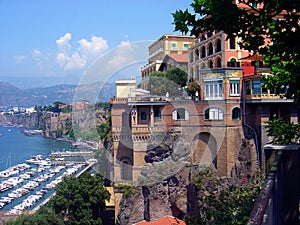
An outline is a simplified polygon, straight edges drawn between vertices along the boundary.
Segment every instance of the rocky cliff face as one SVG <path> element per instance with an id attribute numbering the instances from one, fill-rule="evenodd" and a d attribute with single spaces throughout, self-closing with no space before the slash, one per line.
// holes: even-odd
<path id="1" fill-rule="evenodd" d="M 148 162 L 144 168 L 140 180 L 140 186 L 136 187 L 136 193 L 129 197 L 123 197 L 120 204 L 120 211 L 117 220 L 117 225 L 127 225 L 136 223 L 145 220 L 154 220 L 167 215 L 171 215 L 181 219 L 193 219 L 200 216 L 199 207 L 199 200 L 207 195 L 207 193 L 220 193 L 231 185 L 239 184 L 242 178 L 248 178 L 254 175 L 257 170 L 256 155 L 254 143 L 251 141 L 244 141 L 240 148 L 238 161 L 232 170 L 232 177 L 217 177 L 214 166 L 210 165 L 191 165 L 187 160 L 186 147 L 187 143 L 175 143 L 172 155 L 168 157 L 171 150 L 165 146 L 159 148 L 156 156 L 154 150 L 149 150 L 145 158 Z M 196 186 L 195 181 L 201 178 L 202 182 L 202 187 Z"/>
<path id="2" fill-rule="evenodd" d="M 7 115 L 0 115 L 0 125 L 13 124 L 17 125 L 18 126 L 22 126 L 30 128 L 37 128 L 41 127 L 41 117 L 36 113 L 32 114 L 28 114 L 22 113 L 21 114 Z"/>

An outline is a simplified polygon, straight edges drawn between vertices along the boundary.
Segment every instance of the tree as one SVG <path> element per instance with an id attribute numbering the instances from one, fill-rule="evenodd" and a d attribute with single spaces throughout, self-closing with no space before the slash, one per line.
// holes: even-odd
<path id="1" fill-rule="evenodd" d="M 299 137 L 300 125 L 285 121 L 281 119 L 274 117 L 272 120 L 268 121 L 266 127 L 267 135 L 272 138 L 272 144 L 279 144 L 284 145 L 293 144 L 297 144 L 298 142 Z"/>
<path id="2" fill-rule="evenodd" d="M 186 71 L 182 70 L 181 68 L 175 67 L 171 67 L 166 71 L 165 76 L 167 79 L 172 81 L 180 87 L 185 87 L 188 79 L 188 75 Z"/>
<path id="3" fill-rule="evenodd" d="M 198 85 L 196 81 L 194 81 L 190 83 L 189 84 L 187 88 L 187 91 L 188 95 L 192 96 L 196 96 L 195 95 L 198 90 L 198 94 L 200 94 L 200 88 L 199 83 Z"/>
<path id="4" fill-rule="evenodd" d="M 56 213 L 62 215 L 65 219 L 65 224 L 70 225 L 86 225 L 91 224 L 100 225 L 102 224 L 101 215 L 102 212 L 105 208 L 105 200 L 109 200 L 110 196 L 109 192 L 105 189 L 103 185 L 103 181 L 99 174 L 92 176 L 88 173 L 84 173 L 79 177 L 72 176 L 64 177 L 63 181 L 56 186 L 56 195 L 51 199 L 49 203 Z"/>
<path id="5" fill-rule="evenodd" d="M 10 225 L 33 225 L 37 224 L 50 225 L 64 225 L 63 218 L 59 215 L 55 214 L 53 210 L 45 206 L 44 206 L 40 208 L 36 213 L 27 215 L 23 214 L 13 220 L 10 220 L 5 224 Z"/>
<path id="6" fill-rule="evenodd" d="M 177 10 L 173 15 L 175 27 L 175 31 L 180 31 L 186 34 L 189 32 L 193 35 L 197 36 L 204 31 L 210 31 L 221 30 L 225 32 L 229 38 L 239 37 L 243 40 L 238 44 L 252 55 L 261 54 L 267 65 L 270 67 L 272 76 L 265 77 L 266 85 L 269 89 L 274 89 L 277 93 L 293 99 L 300 105 L 300 45 L 297 43 L 300 38 L 299 24 L 300 18 L 300 0 L 237 0 L 241 7 L 237 6 L 236 1 L 228 0 L 194 0 L 191 5 L 194 11 L 193 14 L 187 10 Z"/>
<path id="7" fill-rule="evenodd" d="M 170 96 L 177 96 L 181 95 L 182 92 L 179 90 L 186 85 L 187 80 L 188 76 L 186 72 L 180 68 L 174 67 L 175 68 L 171 68 L 165 73 L 158 71 L 156 71 L 150 74 L 149 79 L 149 84 L 150 91 L 152 95 L 165 96 L 167 92 L 168 92 Z"/>

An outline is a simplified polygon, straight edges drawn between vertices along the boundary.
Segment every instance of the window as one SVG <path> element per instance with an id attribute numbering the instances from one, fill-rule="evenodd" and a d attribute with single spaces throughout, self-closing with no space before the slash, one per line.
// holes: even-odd
<path id="1" fill-rule="evenodd" d="M 252 83 L 252 94 L 261 94 L 261 81 L 259 80 L 253 80 Z"/>
<path id="2" fill-rule="evenodd" d="M 201 58 L 205 58 L 206 57 L 206 53 L 205 48 L 203 45 L 201 48 Z"/>
<path id="3" fill-rule="evenodd" d="M 208 63 L 209 68 L 213 68 L 213 61 L 211 60 L 209 60 Z"/>
<path id="4" fill-rule="evenodd" d="M 215 48 L 215 52 L 220 52 L 221 50 L 221 40 L 219 39 L 216 40 Z"/>
<path id="5" fill-rule="evenodd" d="M 195 51 L 195 60 L 199 60 L 199 50 L 197 48 Z"/>
<path id="6" fill-rule="evenodd" d="M 177 44 L 176 43 L 172 43 L 171 47 L 172 45 L 172 50 L 177 50 L 178 48 L 177 49 Z"/>
<path id="7" fill-rule="evenodd" d="M 174 120 L 187 120 L 189 119 L 189 115 L 186 109 L 182 108 L 178 108 L 176 109 L 172 112 L 173 121 Z"/>
<path id="8" fill-rule="evenodd" d="M 208 55 L 212 55 L 213 53 L 213 44 L 211 43 L 209 43 L 208 48 Z"/>
<path id="9" fill-rule="evenodd" d="M 258 60 L 254 60 L 252 61 L 251 62 L 251 66 L 255 66 L 257 68 L 262 68 L 263 66 L 263 61 Z"/>
<path id="10" fill-rule="evenodd" d="M 184 50 L 188 50 L 189 45 L 187 44 L 189 43 L 184 43 L 183 46 Z"/>
<path id="11" fill-rule="evenodd" d="M 238 107 L 235 107 L 232 111 L 232 120 L 240 120 L 241 111 L 240 110 Z"/>
<path id="12" fill-rule="evenodd" d="M 154 119 L 157 120 L 161 120 L 161 109 L 159 108 L 155 108 L 154 111 Z"/>
<path id="13" fill-rule="evenodd" d="M 224 119 L 224 115 L 223 111 L 219 108 L 213 107 L 214 108 L 210 108 L 206 110 L 205 110 L 204 114 L 205 118 L 205 120 L 222 120 Z"/>
<path id="14" fill-rule="evenodd" d="M 229 62 L 227 62 L 227 66 L 230 67 L 240 67 L 240 62 L 237 62 L 235 58 L 232 58 L 232 60 L 231 58 Z"/>
<path id="15" fill-rule="evenodd" d="M 204 34 L 200 36 L 202 37 L 200 38 L 202 42 L 203 41 L 207 39 L 206 38 Z"/>
<path id="16" fill-rule="evenodd" d="M 219 57 L 217 57 L 215 62 L 216 68 L 221 68 L 221 58 Z"/>
<path id="17" fill-rule="evenodd" d="M 251 94 L 250 81 L 246 81 L 245 83 L 246 89 L 246 95 L 250 95 Z"/>
<path id="18" fill-rule="evenodd" d="M 235 38 L 231 38 L 230 40 L 229 38 L 229 49 L 236 49 L 236 43 Z"/>
<path id="19" fill-rule="evenodd" d="M 222 80 L 216 80 L 214 81 L 205 81 L 205 100 L 212 100 L 223 99 L 223 87 Z"/>
<path id="20" fill-rule="evenodd" d="M 240 81 L 238 80 L 230 80 L 230 96 L 239 96 L 240 94 Z"/>
<path id="21" fill-rule="evenodd" d="M 141 112 L 141 120 L 143 121 L 147 120 L 147 116 L 146 112 Z"/>

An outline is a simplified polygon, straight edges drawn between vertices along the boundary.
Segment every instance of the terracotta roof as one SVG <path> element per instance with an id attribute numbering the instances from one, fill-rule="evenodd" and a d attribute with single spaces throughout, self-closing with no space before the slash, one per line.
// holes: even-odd
<path id="1" fill-rule="evenodd" d="M 177 62 L 188 62 L 188 54 L 168 54 L 169 57 L 173 59 Z"/>
<path id="2" fill-rule="evenodd" d="M 167 217 L 164 217 L 160 219 L 154 221 L 146 222 L 148 221 L 144 221 L 134 224 L 137 225 L 185 225 L 187 224 L 183 221 L 174 217 L 170 216 L 165 216 Z"/>

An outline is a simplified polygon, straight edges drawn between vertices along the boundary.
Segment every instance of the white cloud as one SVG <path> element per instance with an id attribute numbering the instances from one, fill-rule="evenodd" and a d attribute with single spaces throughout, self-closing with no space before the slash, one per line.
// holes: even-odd
<path id="1" fill-rule="evenodd" d="M 64 71 L 70 71 L 76 69 L 81 69 L 85 67 L 87 62 L 85 58 L 82 57 L 76 52 L 70 56 L 63 53 L 58 53 L 56 57 L 57 62 L 60 66 L 64 68 Z"/>
<path id="2" fill-rule="evenodd" d="M 41 56 L 41 51 L 38 49 L 33 49 L 32 52 L 33 57 L 36 57 L 37 58 Z"/>
<path id="3" fill-rule="evenodd" d="M 16 55 L 14 58 L 16 62 L 16 64 L 21 64 L 26 58 L 26 56 L 22 55 Z"/>
<path id="4" fill-rule="evenodd" d="M 82 39 L 78 41 L 79 46 L 77 47 L 78 51 L 71 51 L 72 47 L 69 42 L 73 36 L 69 33 L 66 33 L 65 35 L 59 38 L 56 42 L 58 49 L 56 56 L 56 60 L 59 65 L 65 70 L 63 71 L 68 71 L 78 69 L 84 69 L 88 62 L 92 61 L 97 57 L 104 54 L 104 52 L 108 49 L 108 45 L 106 40 L 101 37 L 92 36 L 90 41 L 86 39 Z"/>
<path id="5" fill-rule="evenodd" d="M 78 49 L 83 56 L 89 57 L 93 57 L 102 55 L 108 48 L 108 45 L 106 40 L 101 37 L 93 36 L 91 37 L 91 41 L 85 40 L 87 39 L 82 39 L 78 41 L 79 45 L 79 47 Z"/>
<path id="6" fill-rule="evenodd" d="M 70 46 L 69 42 L 72 38 L 72 35 L 70 33 L 66 33 L 65 35 L 56 40 L 56 43 L 58 47 L 60 50 L 61 51 L 67 51 L 71 49 L 71 44 Z"/>

